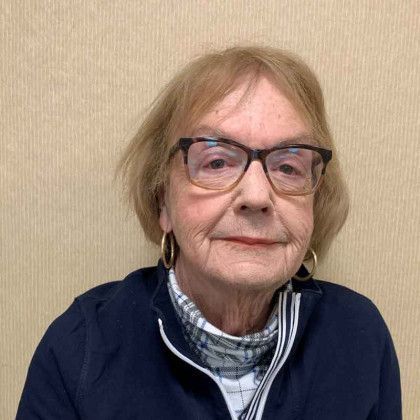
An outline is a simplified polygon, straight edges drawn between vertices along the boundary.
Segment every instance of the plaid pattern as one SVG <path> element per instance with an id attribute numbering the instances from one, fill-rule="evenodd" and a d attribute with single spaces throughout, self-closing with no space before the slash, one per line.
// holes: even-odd
<path id="1" fill-rule="evenodd" d="M 268 370 L 273 364 L 273 357 L 280 341 L 279 336 L 279 325 L 280 303 L 272 313 L 264 329 L 258 332 L 240 337 L 232 336 L 218 329 L 207 321 L 196 306 L 179 288 L 174 271 L 170 268 L 169 275 L 168 288 L 174 308 L 183 327 L 184 336 L 192 349 L 215 376 L 227 392 L 231 404 L 238 418 L 248 418 L 247 410 Z M 291 290 L 291 282 L 285 292 L 279 292 L 278 298 L 288 294 Z"/>

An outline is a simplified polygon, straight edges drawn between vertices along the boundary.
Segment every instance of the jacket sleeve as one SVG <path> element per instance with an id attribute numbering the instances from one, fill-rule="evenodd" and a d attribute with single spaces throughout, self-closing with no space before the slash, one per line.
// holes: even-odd
<path id="1" fill-rule="evenodd" d="M 84 356 L 86 337 L 84 323 L 77 302 L 74 302 L 66 312 L 54 321 L 48 329 L 37 348 L 31 362 L 16 416 L 16 420 L 42 419 L 47 420 L 51 419 L 72 420 L 79 419 L 76 406 L 77 393 Z"/>
<path id="2" fill-rule="evenodd" d="M 387 328 L 387 334 L 381 368 L 381 375 L 379 392 L 378 411 L 378 419 L 388 420 L 389 419 L 395 420 L 402 419 L 401 392 L 399 365 L 392 339 Z"/>
<path id="3" fill-rule="evenodd" d="M 384 325 L 386 334 L 380 372 L 380 378 L 377 403 L 369 416 L 368 420 L 402 420 L 401 390 L 399 366 L 397 357 L 391 336 L 386 325 Z"/>

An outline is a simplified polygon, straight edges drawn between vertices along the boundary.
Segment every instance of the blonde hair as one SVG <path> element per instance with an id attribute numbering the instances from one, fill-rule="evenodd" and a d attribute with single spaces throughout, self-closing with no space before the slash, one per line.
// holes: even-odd
<path id="1" fill-rule="evenodd" d="M 289 52 L 269 47 L 253 46 L 249 47 L 235 47 L 201 56 L 188 64 L 172 79 L 156 98 L 143 122 L 126 149 L 117 168 L 117 173 L 121 173 L 125 186 L 125 192 L 136 213 L 147 238 L 154 243 L 159 244 L 163 233 L 159 224 L 159 198 L 163 191 L 169 170 L 169 151 L 175 140 L 175 134 L 192 128 L 197 121 L 217 103 L 234 90 L 244 77 L 250 77 L 251 82 L 257 80 L 260 74 L 267 75 L 289 99 L 311 128 L 313 136 L 319 145 L 333 151 L 333 159 L 328 165 L 323 181 L 314 196 L 314 228 L 310 244 L 320 258 L 324 256 L 332 241 L 343 225 L 347 217 L 349 205 L 347 189 L 340 169 L 334 144 L 326 119 L 323 96 L 320 86 L 313 72 L 302 60 Z"/>

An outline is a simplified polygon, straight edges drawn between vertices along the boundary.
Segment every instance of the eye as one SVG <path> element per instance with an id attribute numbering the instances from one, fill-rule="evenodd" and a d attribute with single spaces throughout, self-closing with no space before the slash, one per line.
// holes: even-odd
<path id="1" fill-rule="evenodd" d="M 221 158 L 213 160 L 207 165 L 212 169 L 220 169 L 225 167 L 226 165 L 226 161 L 223 159 L 219 159 Z"/>
<path id="2" fill-rule="evenodd" d="M 213 148 L 215 149 L 209 149 L 205 151 L 198 161 L 201 169 L 209 171 L 215 171 L 229 170 L 233 168 L 240 166 L 242 161 L 240 156 L 237 156 L 234 152 L 227 150 L 222 150 Z"/>
<path id="3" fill-rule="evenodd" d="M 287 162 L 278 162 L 274 165 L 270 165 L 269 169 L 273 174 L 277 174 L 277 176 L 288 177 L 300 177 L 305 176 L 305 171 L 302 165 L 297 162 L 291 162 L 290 160 Z"/>
<path id="4" fill-rule="evenodd" d="M 295 168 L 290 165 L 286 164 L 283 164 L 279 166 L 279 171 L 287 175 L 292 175 L 297 172 Z"/>
<path id="5" fill-rule="evenodd" d="M 278 177 L 287 178 L 306 177 L 307 169 L 306 170 L 307 161 L 306 156 L 302 150 L 297 148 L 290 148 L 286 149 L 281 149 L 271 152 L 267 157 L 266 164 L 268 169 L 273 176 Z"/>

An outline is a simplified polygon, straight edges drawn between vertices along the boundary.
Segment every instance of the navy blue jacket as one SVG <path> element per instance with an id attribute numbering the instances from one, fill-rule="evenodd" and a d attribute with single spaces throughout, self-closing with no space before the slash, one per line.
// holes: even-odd
<path id="1" fill-rule="evenodd" d="M 141 269 L 130 274 L 124 280 L 101 285 L 78 297 L 65 313 L 52 323 L 39 345 L 31 362 L 16 419 L 58 419 L 62 420 L 89 419 L 99 420 L 114 419 L 230 419 L 231 415 L 219 385 L 203 367 L 186 342 L 175 314 L 166 285 L 166 271 L 160 262 L 158 267 Z M 390 420 L 401 420 L 401 404 L 399 368 L 391 337 L 381 316 L 370 300 L 344 287 L 323 281 L 311 280 L 293 283 L 294 289 L 302 294 L 297 335 L 291 353 L 270 387 L 262 419 L 347 420 L 371 419 Z"/>

